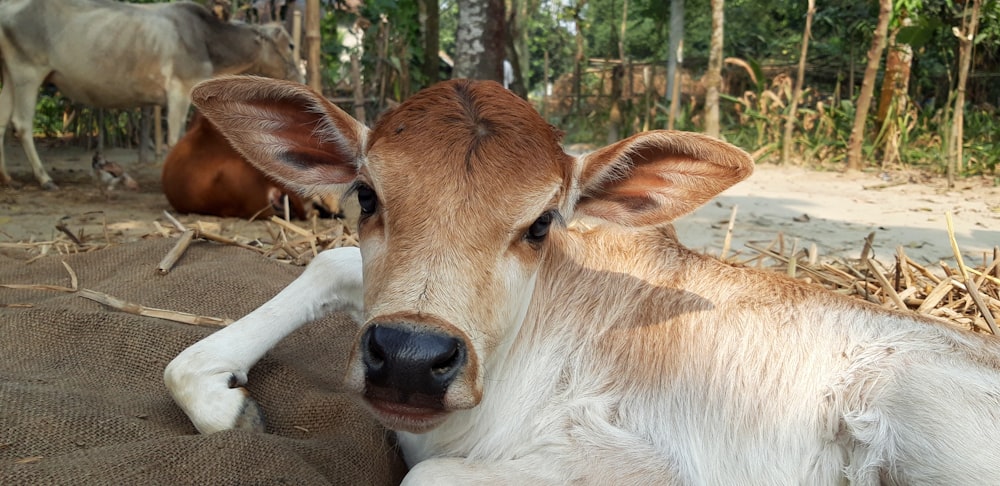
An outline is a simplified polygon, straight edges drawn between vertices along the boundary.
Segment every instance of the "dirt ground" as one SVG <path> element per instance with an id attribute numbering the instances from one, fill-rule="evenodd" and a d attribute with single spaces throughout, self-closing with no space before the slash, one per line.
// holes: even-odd
<path id="1" fill-rule="evenodd" d="M 159 234 L 159 227 L 173 228 L 164 213 L 169 212 L 185 225 L 195 227 L 199 224 L 207 231 L 247 242 L 257 239 L 268 243 L 276 227 L 270 223 L 192 214 L 179 214 L 170 206 L 162 192 L 160 180 L 161 163 L 139 163 L 137 150 L 113 149 L 106 151 L 105 158 L 118 163 L 139 183 L 139 191 L 132 191 L 119 187 L 110 192 L 103 192 L 91 174 L 91 158 L 94 152 L 81 147 L 47 139 L 35 143 L 48 172 L 59 186 L 59 191 L 43 191 L 36 182 L 19 144 L 9 141 L 6 150 L 9 171 L 14 180 L 22 184 L 20 188 L 0 188 L 0 249 L 5 243 L 24 242 L 44 242 L 67 238 L 55 227 L 60 223 L 86 242 L 90 237 L 98 241 L 125 242 Z M 318 220 L 318 231 L 342 224 L 335 220 Z M 356 224 L 357 205 L 347 204 L 348 215 L 353 211 L 353 221 L 349 224 Z M 24 259 L 37 255 L 37 249 L 24 250 Z M 6 255 L 18 257 L 17 251 L 11 251 L 8 244 Z M 311 223 L 299 221 L 295 224 L 308 227 Z"/>
<path id="2" fill-rule="evenodd" d="M 733 205 L 738 205 L 732 245 L 733 251 L 753 254 L 744 245 L 748 242 L 771 242 L 781 232 L 786 244 L 806 249 L 815 243 L 821 261 L 837 257 L 858 258 L 866 235 L 875 231 L 874 246 L 879 260 L 890 262 L 897 246 L 902 245 L 909 257 L 922 264 L 935 264 L 940 260 L 953 261 L 944 214 L 949 211 L 953 214 L 957 242 L 970 263 L 981 264 L 984 254 L 1000 244 L 1000 190 L 991 179 L 979 178 L 961 180 L 957 188 L 947 191 L 943 180 L 910 173 L 867 173 L 847 174 L 761 165 L 750 179 L 738 184 L 704 207 L 676 223 L 681 240 L 693 248 L 717 254 L 721 249 Z M 9 140 L 7 146 L 8 168 L 15 180 L 24 184 L 20 189 L 0 188 L 0 243 L 49 241 L 62 236 L 55 226 L 61 222 L 75 234 L 96 235 L 124 242 L 157 233 L 156 223 L 167 226 L 163 211 L 172 211 L 161 191 L 158 163 L 139 165 L 136 150 L 110 149 L 105 157 L 121 164 L 140 183 L 140 191 L 116 190 L 108 197 L 100 191 L 90 174 L 91 151 L 57 141 L 43 140 L 37 146 L 48 171 L 62 189 L 52 192 L 42 191 L 34 180 L 20 146 Z M 251 239 L 270 237 L 265 223 L 197 215 L 176 215 L 184 224 L 206 223 L 223 235 Z"/>

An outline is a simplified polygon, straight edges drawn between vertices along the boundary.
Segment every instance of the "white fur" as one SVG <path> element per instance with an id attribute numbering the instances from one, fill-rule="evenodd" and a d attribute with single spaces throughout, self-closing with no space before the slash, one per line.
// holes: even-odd
<path id="1" fill-rule="evenodd" d="M 283 336 L 323 310 L 350 309 L 359 321 L 362 304 L 366 326 L 391 325 L 455 337 L 468 354 L 438 403 L 394 410 L 369 382 L 372 363 L 356 350 L 349 359 L 345 388 L 360 395 L 378 420 L 396 429 L 404 457 L 411 466 L 405 484 L 763 484 L 1000 484 L 1000 340 L 955 329 L 915 313 L 898 313 L 764 271 L 731 266 L 683 248 L 668 223 L 750 174 L 753 162 L 745 152 L 706 136 L 663 131 L 639 134 L 572 161 L 552 155 L 566 165 L 532 163 L 535 153 L 499 159 L 522 172 L 498 181 L 485 163 L 448 180 L 451 153 L 428 156 L 413 148 L 377 153 L 380 141 L 362 145 L 349 116 L 331 105 L 324 121 L 356 150 L 321 164 L 282 164 L 281 157 L 258 157 L 255 162 L 307 187 L 331 164 L 361 165 L 361 177 L 380 195 L 381 209 L 361 222 L 361 251 L 336 250 L 336 258 L 323 253 L 289 289 L 244 319 L 187 350 L 168 367 L 165 378 L 174 396 L 202 432 L 237 426 L 251 400 L 226 386 L 232 376 L 242 383 L 250 366 Z M 232 79 L 204 84 L 206 111 L 249 154 L 269 154 L 280 146 L 226 116 L 246 99 L 270 101 L 252 106 L 300 107 L 309 94 L 288 84 Z M 409 99 L 417 123 L 451 114 L 415 115 L 442 105 L 435 100 L 470 91 L 530 114 L 531 108 L 499 86 L 453 80 Z M 525 228 L 545 207 L 559 207 L 569 224 L 587 217 L 586 224 L 552 225 L 545 241 L 526 241 Z M 276 97 L 256 96 L 257 86 L 270 86 Z M 450 124 L 429 124 L 429 131 L 455 129 Z M 555 199 L 547 181 L 566 192 Z M 299 137 L 284 136 L 292 144 L 310 144 Z"/>
<path id="2" fill-rule="evenodd" d="M 484 365 L 486 389 L 482 402 L 474 409 L 453 412 L 444 424 L 424 434 L 398 433 L 404 455 L 413 468 L 404 484 L 564 484 L 572 480 L 598 484 L 843 484 L 846 479 L 856 484 L 995 484 L 1000 478 L 1000 372 L 978 361 L 998 358 L 996 342 L 817 292 L 794 301 L 762 302 L 757 310 L 738 303 L 765 283 L 713 278 L 680 290 L 633 279 L 655 268 L 654 256 L 684 260 L 683 268 L 704 271 L 736 270 L 676 248 L 665 254 L 645 251 L 589 269 L 599 276 L 614 266 L 624 274 L 608 281 L 615 290 L 597 289 L 579 275 L 567 274 L 564 282 L 538 281 L 533 303 L 520 330 L 507 338 Z M 290 288 L 247 317 L 183 353 L 169 366 L 165 377 L 177 400 L 203 432 L 224 429 L 244 407 L 244 395 L 225 386 L 231 373 L 244 380 L 246 371 L 267 349 L 322 306 L 324 310 L 359 309 L 360 254 L 341 249 L 323 253 Z M 679 296 L 707 304 L 663 321 L 678 328 L 671 343 L 651 335 L 648 343 L 649 377 L 627 377 L 620 358 L 606 355 L 618 325 L 650 310 L 667 309 Z M 567 232 L 605 240 L 606 249 L 623 244 L 623 235 L 606 227 Z M 291 298 L 310 309 L 289 314 Z M 540 280 L 561 274 L 560 268 L 544 268 Z M 657 352 L 684 356 L 678 363 Z M 253 344 L 247 350 L 232 347 L 238 343 Z M 589 299 L 602 299 L 598 305 L 583 305 Z M 762 275 L 743 269 L 748 278 Z M 672 362 L 676 368 L 656 371 Z"/>
<path id="3" fill-rule="evenodd" d="M 332 312 L 348 312 L 359 324 L 361 320 L 362 285 L 360 252 L 357 248 L 345 247 L 322 252 L 311 262 L 302 275 L 271 300 L 241 319 L 189 347 L 168 364 L 164 372 L 164 380 L 173 397 L 202 433 L 209 433 L 233 428 L 246 408 L 247 393 L 243 388 L 230 387 L 231 382 L 240 385 L 246 384 L 248 370 L 272 347 L 297 328 Z"/>

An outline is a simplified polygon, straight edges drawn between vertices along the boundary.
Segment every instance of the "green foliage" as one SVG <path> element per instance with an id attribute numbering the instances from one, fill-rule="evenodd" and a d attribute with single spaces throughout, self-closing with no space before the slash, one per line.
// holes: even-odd
<path id="1" fill-rule="evenodd" d="M 541 87 L 544 75 L 544 63 L 545 53 L 548 52 L 549 58 L 550 79 L 553 80 L 566 73 L 572 71 L 575 46 L 573 36 L 565 27 L 565 22 L 560 20 L 561 13 L 560 6 L 555 2 L 549 0 L 543 2 L 540 6 L 540 13 L 528 19 L 526 28 L 528 32 L 529 46 L 530 72 L 525 74 L 529 90 L 536 87 Z"/>
<path id="2" fill-rule="evenodd" d="M 439 24 L 440 34 L 440 48 L 447 53 L 455 53 L 455 36 L 458 24 L 458 5 L 456 0 L 442 0 L 440 3 Z"/>
<path id="3" fill-rule="evenodd" d="M 33 134 L 36 136 L 55 137 L 63 131 L 63 120 L 64 98 L 54 94 L 43 93 L 38 99 L 36 106 L 36 112 L 33 129 Z"/>
<path id="4" fill-rule="evenodd" d="M 965 111 L 965 144 L 963 152 L 965 156 L 964 165 L 966 175 L 997 174 L 1000 167 L 1000 130 L 996 109 L 992 107 L 971 107 Z"/>
<path id="5" fill-rule="evenodd" d="M 724 137 L 752 151 L 776 154 L 790 97 L 789 76 L 797 64 L 807 4 L 800 0 L 727 0 L 724 55 L 746 63 L 723 68 L 731 91 L 723 95 Z M 624 0 L 531 0 L 534 11 L 517 21 L 527 33 L 528 72 L 524 73 L 530 93 L 541 93 L 545 52 L 549 55 L 549 72 L 558 92 L 547 104 L 549 119 L 568 130 L 567 141 L 603 143 L 606 139 L 610 99 L 607 73 L 594 72 L 597 65 L 585 65 L 581 113 L 570 115 L 576 13 L 580 3 L 587 58 L 617 58 Z M 853 122 L 854 104 L 877 16 L 877 1 L 817 3 L 805 80 L 806 92 L 796 121 L 795 142 L 803 162 L 840 162 Z M 925 168 L 943 168 L 942 151 L 949 127 L 946 107 L 957 77 L 958 42 L 951 30 L 959 24 L 968 3 L 951 0 L 895 0 L 891 30 L 898 29 L 897 40 L 913 46 L 914 58 L 909 89 L 909 109 L 891 113 L 890 120 L 902 136 L 900 159 L 904 164 Z M 364 2 L 360 16 L 368 21 L 362 60 L 365 94 L 400 99 L 426 84 L 422 77 L 423 47 L 418 5 L 414 0 L 373 0 Z M 964 171 L 968 174 L 996 173 L 1000 155 L 996 106 L 1000 104 L 1000 0 L 984 0 L 975 45 L 972 73 L 966 91 Z M 664 66 L 666 62 L 670 19 L 670 0 L 628 0 L 625 54 L 634 63 L 658 66 L 651 113 L 646 113 L 642 91 L 622 100 L 623 134 L 635 131 L 650 116 L 650 128 L 665 128 L 667 107 L 662 106 Z M 707 66 L 711 21 L 709 0 L 685 0 L 684 68 L 691 81 L 686 81 L 676 128 L 700 131 L 704 100 L 690 90 Z M 339 0 L 321 0 L 326 13 L 322 25 L 325 83 L 331 87 L 344 80 L 350 68 L 340 59 L 344 49 L 336 26 L 352 25 L 359 16 L 332 8 Z M 62 134 L 63 100 L 43 95 L 39 100 L 36 134 L 43 135 Z M 440 0 L 440 48 L 447 53 L 454 53 L 458 15 L 457 0 Z M 878 159 L 883 129 L 870 122 L 864 150 L 873 166 Z M 900 27 L 903 16 L 913 20 L 910 26 Z M 143 4 L 166 0 L 132 0 Z M 747 82 L 751 71 L 757 83 Z M 241 7 L 250 0 L 234 0 Z M 641 85 L 641 72 L 633 82 Z"/>
<path id="6" fill-rule="evenodd" d="M 667 34 L 660 12 L 665 10 L 669 16 L 669 2 L 661 0 L 629 0 L 629 17 L 627 22 L 625 51 L 631 59 L 646 60 L 664 58 L 667 46 Z M 585 35 L 590 57 L 617 58 L 623 5 L 623 0 L 589 0 L 583 14 L 590 24 L 590 28 L 585 31 Z M 644 15 L 636 15 L 636 12 L 645 13 L 652 13 L 657 16 L 651 18 Z"/>

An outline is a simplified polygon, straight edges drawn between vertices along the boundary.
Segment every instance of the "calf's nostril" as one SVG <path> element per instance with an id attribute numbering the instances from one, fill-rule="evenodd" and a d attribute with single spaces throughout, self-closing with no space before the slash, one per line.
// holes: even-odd
<path id="1" fill-rule="evenodd" d="M 456 340 L 455 346 L 451 351 L 434 362 L 431 368 L 432 373 L 439 375 L 445 374 L 452 370 L 457 366 L 460 366 L 462 362 L 461 355 L 461 346 Z"/>
<path id="2" fill-rule="evenodd" d="M 371 367 L 380 367 L 384 364 L 386 356 L 385 351 L 372 332 L 366 332 L 363 337 L 364 341 L 363 345 L 365 350 L 364 357 L 365 364 Z"/>

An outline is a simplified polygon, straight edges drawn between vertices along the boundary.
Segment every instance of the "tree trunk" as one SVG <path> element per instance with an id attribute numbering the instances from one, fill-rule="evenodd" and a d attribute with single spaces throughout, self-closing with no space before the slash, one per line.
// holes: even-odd
<path id="1" fill-rule="evenodd" d="M 953 120 L 948 145 L 948 160 L 947 173 L 948 187 L 953 187 L 957 171 L 962 167 L 964 137 L 963 133 L 964 123 L 964 113 L 965 90 L 971 64 L 973 42 L 977 29 L 981 4 L 981 0 L 973 0 L 971 13 L 966 23 L 964 18 L 962 31 L 958 36 L 960 44 L 959 65 L 959 74 L 956 88 Z"/>
<path id="2" fill-rule="evenodd" d="M 320 4 L 319 0 L 307 0 L 306 5 L 306 14 L 305 14 L 307 54 L 307 82 L 308 86 L 318 93 L 322 93 L 321 63 Z"/>
<path id="3" fill-rule="evenodd" d="M 353 86 L 354 106 L 354 117 L 364 125 L 366 122 L 366 115 L 364 95 L 364 89 L 361 74 L 361 66 L 358 52 L 355 50 L 350 53 L 350 70 L 351 82 Z"/>
<path id="4" fill-rule="evenodd" d="M 514 42 L 516 50 L 517 58 L 520 64 L 514 68 L 516 72 L 519 69 L 521 79 L 519 80 L 524 87 L 526 97 L 529 86 L 529 80 L 531 69 L 531 55 L 529 47 L 530 33 L 528 28 L 529 20 L 534 13 L 539 12 L 539 0 L 520 0 L 517 6 L 516 13 L 518 21 L 518 34 Z"/>
<path id="5" fill-rule="evenodd" d="M 574 114 L 580 115 L 580 107 L 582 92 L 582 67 L 585 55 L 584 46 L 582 11 L 586 3 L 586 0 L 578 0 L 574 11 L 575 37 L 576 50 L 574 58 L 573 110 Z"/>
<path id="6" fill-rule="evenodd" d="M 619 59 L 624 65 L 625 61 L 625 42 L 627 26 L 628 12 L 628 0 L 623 0 L 623 6 L 618 43 Z"/>
<path id="7" fill-rule="evenodd" d="M 643 67 L 643 84 L 644 88 L 643 92 L 644 100 L 644 119 L 642 129 L 642 131 L 649 131 L 651 126 L 650 121 L 653 116 L 651 109 L 651 92 L 653 91 L 652 82 L 653 77 L 652 66 L 647 65 Z"/>
<path id="8" fill-rule="evenodd" d="M 782 145 L 781 164 L 787 164 L 790 158 L 790 154 L 792 149 L 792 139 L 794 128 L 796 122 L 797 110 L 801 95 L 804 82 L 804 75 L 807 57 L 809 40 L 811 33 L 811 26 L 815 10 L 815 0 L 808 0 L 808 5 L 800 55 L 796 80 L 785 124 Z"/>
<path id="9" fill-rule="evenodd" d="M 620 64 L 612 69 L 612 93 L 611 98 L 612 102 L 609 117 L 609 124 L 607 140 L 609 144 L 616 142 L 622 137 L 622 130 L 624 117 L 622 110 L 622 98 L 624 94 L 623 84 L 623 78 L 627 75 L 625 53 L 625 38 L 627 19 L 628 0 L 623 0 L 623 9 L 620 27 L 620 34 L 618 40 L 619 59 Z"/>
<path id="10" fill-rule="evenodd" d="M 504 0 L 458 0 L 459 17 L 455 41 L 455 63 L 453 78 L 464 78 L 490 80 L 502 82 L 503 76 L 503 62 L 505 55 L 505 14 Z"/>
<path id="11" fill-rule="evenodd" d="M 440 61 L 439 62 L 440 40 L 440 6 L 438 0 L 420 0 L 421 22 L 423 37 L 423 41 L 424 55 L 422 72 L 426 85 L 431 85 L 439 81 Z"/>
<path id="12" fill-rule="evenodd" d="M 618 65 L 612 69 L 611 76 L 611 107 L 609 117 L 607 144 L 611 144 L 617 141 L 621 138 L 621 132 L 623 117 L 621 110 L 622 84 L 622 79 L 624 76 L 624 66 Z"/>
<path id="13" fill-rule="evenodd" d="M 892 11 L 892 0 L 879 0 L 880 7 L 877 26 L 873 36 L 871 47 L 868 53 L 868 59 L 862 84 L 862 88 L 857 100 L 855 118 L 848 146 L 847 163 L 847 170 L 852 171 L 861 170 L 863 166 L 862 143 L 863 145 L 865 124 L 873 95 L 875 80 L 885 45 L 888 26 Z"/>
<path id="14" fill-rule="evenodd" d="M 899 161 L 899 144 L 902 133 L 900 122 L 906 119 L 902 116 L 907 112 L 908 98 L 908 89 L 912 60 L 912 49 L 910 45 L 897 43 L 896 38 L 899 28 L 891 33 L 888 44 L 888 52 L 886 56 L 886 65 L 876 118 L 883 131 L 885 140 L 882 163 L 883 169 Z M 909 17 L 902 17 L 899 23 L 899 27 L 908 27 L 913 23 Z M 903 15 L 908 14 L 904 10 Z"/>
<path id="15" fill-rule="evenodd" d="M 386 107 L 386 94 L 388 81 L 391 76 L 389 72 L 391 64 L 388 61 L 388 57 L 390 30 L 389 18 L 382 16 L 378 23 L 378 29 L 376 38 L 377 46 L 377 58 L 374 79 L 375 92 L 377 93 L 377 102 L 380 109 Z"/>
<path id="16" fill-rule="evenodd" d="M 527 84 L 522 70 L 521 51 L 518 46 L 519 39 L 522 37 L 520 23 L 523 19 L 517 18 L 518 4 L 515 0 L 512 5 L 512 12 L 507 21 L 506 46 L 507 60 L 510 64 L 512 74 L 508 88 L 523 99 L 527 99 Z M 508 80 L 504 79 L 505 84 Z"/>
<path id="17" fill-rule="evenodd" d="M 719 114 L 719 98 L 721 87 L 721 74 L 724 31 L 724 0 L 711 0 L 712 15 L 710 49 L 708 69 L 705 75 L 706 92 L 705 109 L 705 133 L 710 136 L 720 137 Z"/>
<path id="18" fill-rule="evenodd" d="M 671 5 L 669 31 L 669 46 L 667 70 L 667 81 L 665 98 L 669 106 L 674 106 L 670 103 L 673 99 L 674 87 L 676 74 L 682 57 L 682 42 L 684 34 L 684 0 L 671 0 Z M 671 109 L 670 118 L 676 115 Z"/>
<path id="19" fill-rule="evenodd" d="M 683 61 L 683 40 L 681 40 L 677 50 L 677 62 L 675 71 L 671 79 L 673 87 L 670 91 L 670 101 L 667 126 L 667 130 L 673 130 L 678 111 L 680 100 L 682 79 L 681 74 L 681 68 Z"/>
<path id="20" fill-rule="evenodd" d="M 543 78 L 542 101 L 542 108 L 541 112 L 543 117 L 547 122 L 548 118 L 549 92 L 550 76 L 550 67 L 549 50 L 545 49 L 543 56 Z"/>

